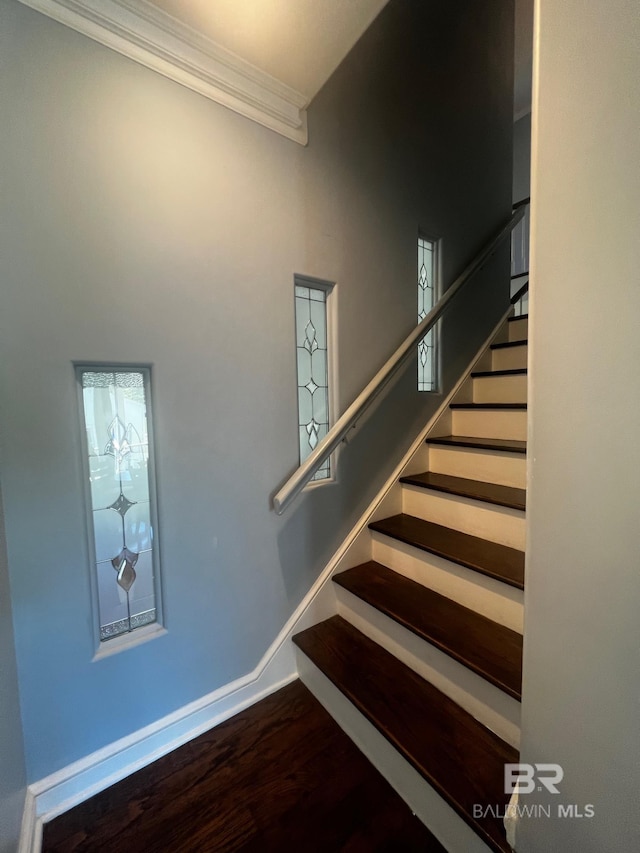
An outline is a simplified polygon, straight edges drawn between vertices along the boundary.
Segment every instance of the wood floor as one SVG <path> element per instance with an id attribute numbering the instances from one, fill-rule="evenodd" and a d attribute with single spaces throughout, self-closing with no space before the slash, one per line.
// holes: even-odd
<path id="1" fill-rule="evenodd" d="M 49 823 L 44 828 L 43 853 L 219 853 L 225 851 L 303 853 L 346 851 L 353 853 L 419 851 L 426 853 L 445 853 L 443 849 L 298 680 L 282 690 Z"/>

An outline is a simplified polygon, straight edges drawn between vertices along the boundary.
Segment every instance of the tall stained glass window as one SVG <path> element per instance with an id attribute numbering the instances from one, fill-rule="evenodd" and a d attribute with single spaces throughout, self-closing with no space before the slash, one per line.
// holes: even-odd
<path id="1" fill-rule="evenodd" d="M 100 640 L 104 642 L 158 620 L 157 585 L 157 555 L 154 548 L 154 510 L 155 502 L 152 448 L 149 438 L 150 385 L 148 368 L 77 368 L 81 392 L 87 452 L 86 468 L 89 484 L 91 528 L 98 596 Z"/>
<path id="2" fill-rule="evenodd" d="M 418 293 L 418 324 L 422 321 L 433 307 L 436 299 L 436 243 L 423 237 L 418 237 L 418 261 L 417 265 Z M 418 343 L 418 370 L 417 383 L 418 391 L 433 391 L 437 388 L 436 337 L 436 329 L 432 328 L 424 338 Z"/>
<path id="3" fill-rule="evenodd" d="M 299 438 L 300 462 L 304 461 L 329 431 L 329 407 L 328 342 L 327 315 L 327 299 L 331 290 L 331 285 L 295 277 L 295 304 Z M 314 481 L 329 479 L 331 475 L 331 462 L 328 458 L 313 477 Z"/>

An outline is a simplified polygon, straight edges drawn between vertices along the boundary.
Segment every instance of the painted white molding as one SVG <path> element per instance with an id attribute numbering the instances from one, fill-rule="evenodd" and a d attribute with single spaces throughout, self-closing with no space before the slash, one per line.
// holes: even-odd
<path id="1" fill-rule="evenodd" d="M 41 846 L 40 835 L 41 837 L 41 828 L 38 827 L 38 823 L 36 815 L 36 800 L 30 788 L 27 787 L 24 805 L 19 844 L 17 853 L 31 853 L 35 850 L 39 850 Z"/>
<path id="2" fill-rule="evenodd" d="M 29 786 L 23 821 L 20 853 L 40 853 L 42 825 L 219 724 L 293 681 L 297 676 L 293 652 L 276 639 L 259 665 L 252 673 L 213 692 L 142 729 L 113 743 Z"/>
<path id="3" fill-rule="evenodd" d="M 451 699 L 459 706 L 499 737 L 518 750 L 520 746 L 520 702 L 466 666 L 384 613 L 341 586 L 337 586 L 338 614 L 356 629 Z"/>
<path id="4" fill-rule="evenodd" d="M 490 853 L 490 849 L 453 808 L 421 775 L 390 742 L 302 652 L 298 652 L 300 676 L 303 682 L 328 712 L 422 822 L 441 843 L 446 850 L 455 853 Z"/>
<path id="5" fill-rule="evenodd" d="M 466 371 L 440 405 L 316 580 L 253 671 L 138 731 L 113 743 L 29 786 L 25 805 L 19 853 L 40 853 L 43 824 L 179 747 L 288 684 L 298 676 L 296 657 L 291 638 L 294 634 L 337 613 L 337 599 L 330 579 L 338 571 L 369 559 L 371 547 L 367 525 L 372 519 L 389 511 L 389 504 L 399 499 L 398 479 L 414 456 L 422 451 L 427 436 L 447 412 L 449 403 L 460 390 L 511 312 L 511 307 L 501 319 L 476 354 Z"/>
<path id="6" fill-rule="evenodd" d="M 25 5 L 69 27 L 186 87 L 302 145 L 307 143 L 307 97 L 266 73 L 144 0 L 26 0 L 19 0 Z"/>
<path id="7" fill-rule="evenodd" d="M 226 720 L 293 681 L 297 676 L 295 653 L 291 638 L 305 618 L 311 623 L 327 618 L 337 612 L 335 598 L 318 601 L 318 594 L 325 585 L 343 553 L 356 537 L 353 531 L 296 609 L 252 672 L 183 707 L 159 720 L 115 742 L 28 786 L 22 825 L 19 853 L 41 853 L 42 825 Z"/>

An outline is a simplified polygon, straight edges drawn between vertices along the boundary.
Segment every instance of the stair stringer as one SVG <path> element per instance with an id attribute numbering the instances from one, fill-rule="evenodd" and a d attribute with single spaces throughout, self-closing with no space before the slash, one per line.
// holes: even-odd
<path id="1" fill-rule="evenodd" d="M 421 638 L 391 618 L 338 585 L 337 591 L 339 615 L 370 639 L 391 653 L 399 660 L 454 701 L 515 749 L 520 748 L 520 703 L 497 686 L 429 642 Z"/>
<path id="2" fill-rule="evenodd" d="M 507 339 L 507 321 L 513 310 L 510 306 L 479 349 L 466 370 L 417 437 L 319 578 L 302 604 L 290 637 L 338 612 L 368 636 L 433 684 L 513 747 L 518 748 L 520 732 L 519 703 L 442 654 L 419 642 L 409 632 L 364 606 L 354 597 L 342 596 L 331 581 L 336 574 L 372 559 L 373 537 L 368 525 L 372 522 L 402 512 L 404 500 L 400 477 L 430 469 L 427 437 L 452 434 L 453 419 L 450 404 L 454 401 L 464 403 L 473 402 L 473 371 L 492 369 L 491 343 Z M 295 660 L 300 678 L 410 807 L 449 850 L 481 853 L 489 848 L 439 794 L 304 654 L 298 650 Z M 520 590 L 509 590 L 515 594 L 514 608 L 521 609 Z M 516 613 L 513 628 L 522 630 Z"/>
<path id="3" fill-rule="evenodd" d="M 402 511 L 402 487 L 399 481 L 401 476 L 413 474 L 427 468 L 429 450 L 425 442 L 429 435 L 447 435 L 451 429 L 451 413 L 449 407 L 453 400 L 463 402 L 471 393 L 472 382 L 471 373 L 486 366 L 490 357 L 489 346 L 497 339 L 505 336 L 505 325 L 513 310 L 511 305 L 497 323 L 478 350 L 465 371 L 448 394 L 444 396 L 439 407 L 415 439 L 378 493 L 371 502 L 312 586 L 290 619 L 278 639 L 277 657 L 294 657 L 291 641 L 293 635 L 329 617 L 338 613 L 337 597 L 331 582 L 333 575 L 371 559 L 372 549 L 372 537 L 368 527 L 370 523 Z"/>
<path id="4" fill-rule="evenodd" d="M 380 732 L 309 659 L 303 652 L 298 651 L 298 666 L 301 679 L 328 712 L 418 817 L 450 853 L 490 853 L 491 850 L 457 813 Z"/>

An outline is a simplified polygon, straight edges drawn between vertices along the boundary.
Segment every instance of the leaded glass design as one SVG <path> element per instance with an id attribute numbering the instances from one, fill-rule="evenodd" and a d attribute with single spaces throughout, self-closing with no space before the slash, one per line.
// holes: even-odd
<path id="1" fill-rule="evenodd" d="M 435 253 L 436 243 L 419 236 L 418 241 L 418 324 L 425 318 L 435 304 L 435 278 L 436 272 Z M 436 339 L 436 331 L 433 327 L 418 344 L 418 372 L 417 383 L 418 391 L 431 391 L 436 389 L 436 359 L 435 355 Z"/>
<path id="2" fill-rule="evenodd" d="M 157 621 L 152 514 L 152 482 L 152 463 L 147 412 L 149 404 L 149 374 L 147 369 L 78 369 L 86 440 L 95 567 L 97 579 L 100 632 L 100 640 L 104 641 Z"/>
<path id="3" fill-rule="evenodd" d="M 305 286 L 296 279 L 295 294 L 296 343 L 297 361 L 299 445 L 300 463 L 304 461 L 328 432 L 329 426 L 328 350 L 327 335 L 327 290 L 321 287 Z M 328 479 L 331 475 L 329 458 L 313 477 L 314 481 Z"/>

